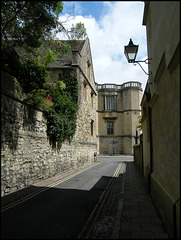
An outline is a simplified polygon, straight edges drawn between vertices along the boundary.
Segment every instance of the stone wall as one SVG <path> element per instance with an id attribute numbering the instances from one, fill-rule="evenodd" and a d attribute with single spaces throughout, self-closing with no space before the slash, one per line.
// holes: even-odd
<path id="1" fill-rule="evenodd" d="M 2 85 L 1 104 L 1 182 L 1 194 L 2 196 L 34 183 L 34 182 L 52 177 L 63 172 L 73 169 L 77 169 L 84 164 L 91 164 L 94 160 L 94 154 L 97 150 L 97 145 L 95 141 L 87 141 L 83 131 L 77 131 L 71 143 L 65 142 L 60 149 L 56 146 L 52 146 L 46 134 L 47 126 L 47 119 L 43 112 L 37 109 L 33 109 L 21 101 L 21 97 L 23 94 L 19 86 L 14 85 L 18 84 L 14 78 L 7 74 L 2 74 L 1 79 L 3 83 Z M 87 121 L 82 122 L 83 117 L 80 118 L 78 112 L 77 125 L 81 125 L 82 129 L 90 136 L 90 125 L 84 128 L 83 123 Z M 79 111 L 80 112 L 83 107 L 81 104 Z M 7 86 L 14 86 L 14 88 L 10 88 Z M 88 116 L 84 115 L 84 119 Z"/>

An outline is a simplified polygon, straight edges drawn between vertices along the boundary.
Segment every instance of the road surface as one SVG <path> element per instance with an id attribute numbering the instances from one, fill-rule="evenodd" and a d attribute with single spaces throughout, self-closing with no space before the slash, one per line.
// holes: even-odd
<path id="1" fill-rule="evenodd" d="M 133 161 L 133 157 L 124 156 L 120 157 L 98 157 L 99 163 L 63 182 L 55 184 L 53 187 L 41 187 L 42 192 L 23 201 L 19 204 L 5 209 L 1 212 L 1 238 L 6 239 L 10 238 L 17 239 L 59 239 L 66 239 L 77 238 L 94 208 L 108 185 L 113 176 L 118 175 L 118 169 L 120 172 L 121 166 L 125 161 Z"/>

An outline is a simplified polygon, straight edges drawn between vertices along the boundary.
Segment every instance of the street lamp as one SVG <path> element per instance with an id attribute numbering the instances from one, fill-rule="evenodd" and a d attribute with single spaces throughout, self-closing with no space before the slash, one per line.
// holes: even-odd
<path id="1" fill-rule="evenodd" d="M 150 64 L 149 60 L 151 60 L 151 58 L 147 59 L 143 61 L 135 61 L 138 50 L 139 45 L 134 45 L 132 39 L 130 39 L 129 44 L 126 46 L 124 46 L 124 53 L 128 61 L 128 63 L 133 63 L 135 66 L 137 62 L 142 69 L 147 75 L 151 75 L 152 74 L 151 72 L 147 73 L 145 71 L 141 65 L 140 66 L 140 62 L 145 62 L 146 64 Z"/>

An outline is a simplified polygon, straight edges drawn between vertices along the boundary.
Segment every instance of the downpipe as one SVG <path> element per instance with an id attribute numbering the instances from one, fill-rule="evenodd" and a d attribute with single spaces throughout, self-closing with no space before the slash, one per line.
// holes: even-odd
<path id="1" fill-rule="evenodd" d="M 151 193 L 151 175 L 153 171 L 153 150 L 152 135 L 152 111 L 150 107 L 148 107 L 149 117 L 149 125 L 150 141 L 150 170 L 148 176 L 148 193 L 152 194 Z"/>
<path id="2" fill-rule="evenodd" d="M 178 201 L 180 201 L 180 197 L 179 199 L 178 198 L 176 202 L 175 200 L 175 203 L 173 205 L 173 238 L 176 239 L 180 239 L 180 236 L 177 236 L 177 227 L 176 212 L 176 205 Z"/>

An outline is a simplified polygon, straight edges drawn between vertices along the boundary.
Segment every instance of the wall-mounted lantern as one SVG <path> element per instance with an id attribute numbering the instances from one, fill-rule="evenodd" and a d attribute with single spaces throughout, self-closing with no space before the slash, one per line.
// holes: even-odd
<path id="1" fill-rule="evenodd" d="M 137 62 L 142 69 L 147 75 L 151 75 L 152 74 L 151 70 L 149 73 L 146 73 L 142 66 L 141 67 L 140 62 L 145 62 L 146 64 L 150 64 L 149 60 L 151 60 L 151 58 L 149 58 L 143 61 L 136 61 L 135 58 L 136 60 L 136 56 L 137 54 L 139 45 L 134 45 L 132 39 L 130 39 L 129 44 L 126 46 L 124 46 L 124 53 L 128 61 L 128 63 L 133 63 L 135 66 Z"/>

